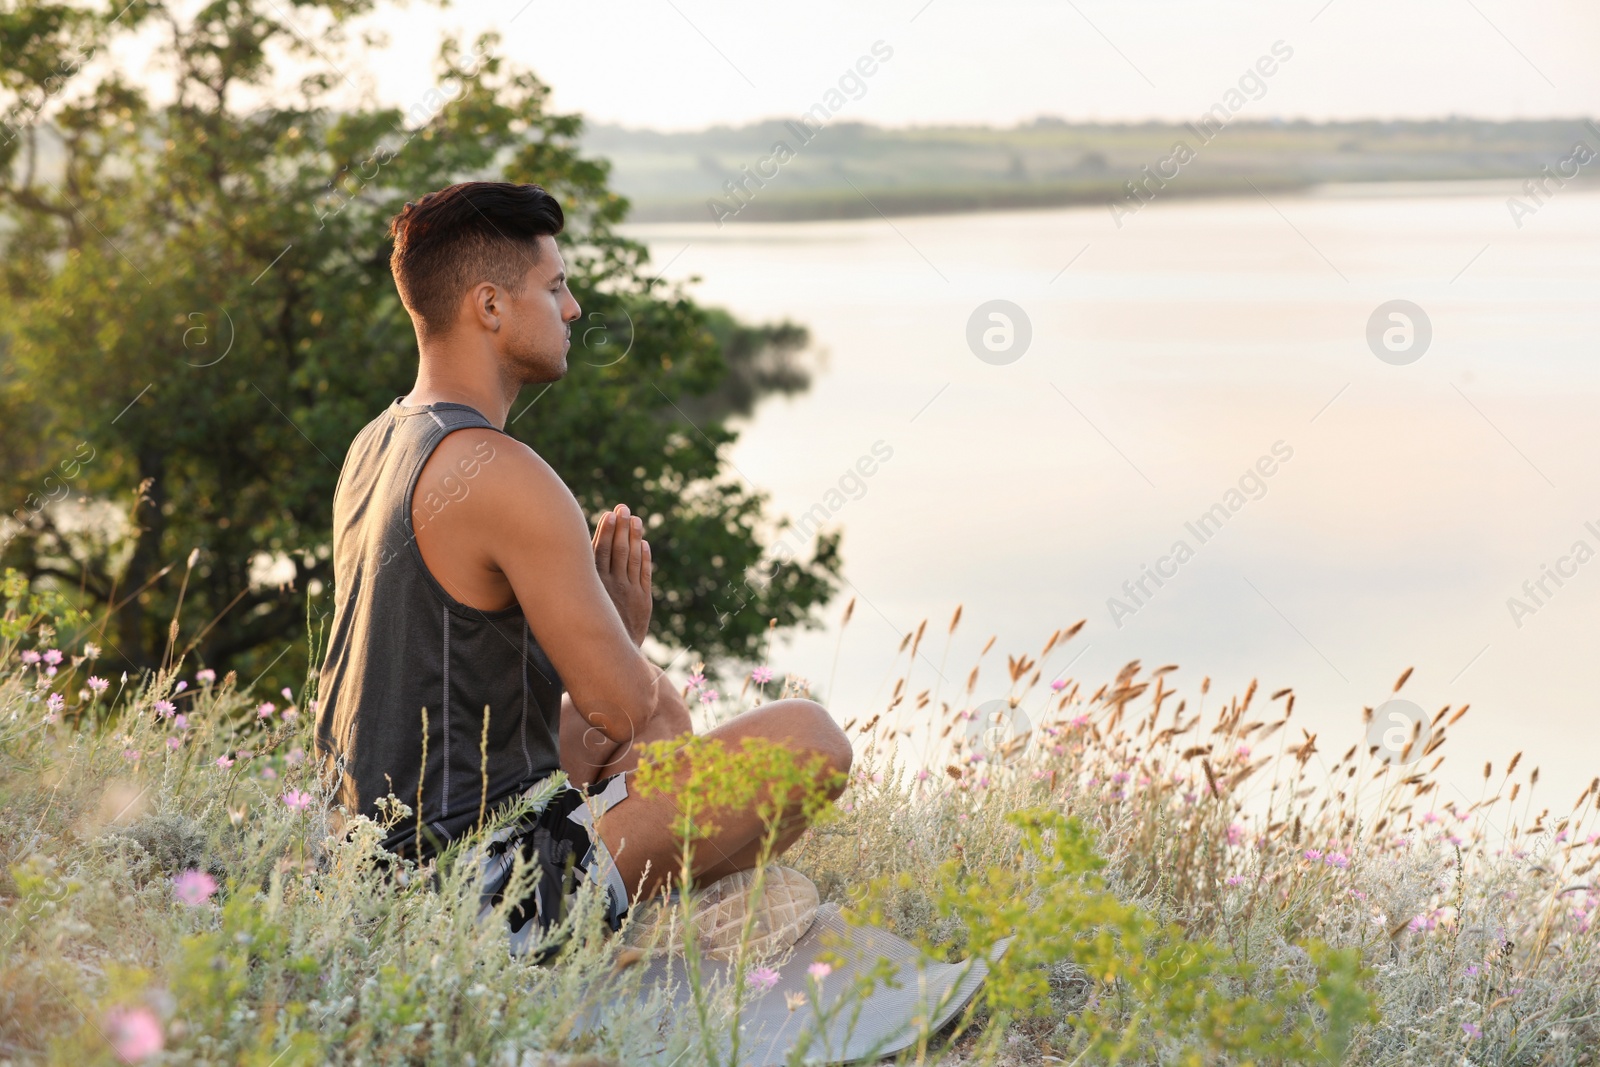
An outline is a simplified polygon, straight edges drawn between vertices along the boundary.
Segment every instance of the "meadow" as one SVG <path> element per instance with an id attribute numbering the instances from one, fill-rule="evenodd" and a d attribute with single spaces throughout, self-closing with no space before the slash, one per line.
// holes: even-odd
<path id="1" fill-rule="evenodd" d="M 1065 659 L 1082 625 L 1053 632 L 1039 649 L 973 665 L 963 692 L 911 691 L 914 665 L 936 655 L 959 625 L 960 609 L 947 625 L 919 625 L 894 652 L 899 680 L 887 704 L 847 720 L 859 754 L 845 795 L 782 861 L 809 874 L 824 897 L 951 960 L 1013 938 L 976 1001 L 943 1031 L 924 1034 L 899 1062 L 962 1064 L 1589 1064 L 1600 1041 L 1593 934 L 1596 784 L 1556 812 L 1541 806 L 1531 754 L 1484 767 L 1482 795 L 1472 803 L 1445 794 L 1436 775 L 1463 707 L 1438 709 L 1422 751 L 1394 760 L 1374 746 L 1327 753 L 1294 720 L 1294 692 L 1218 694 L 1171 667 L 1130 663 L 1110 680 L 1075 680 L 1049 664 Z M 380 824 L 361 819 L 347 840 L 329 836 L 311 748 L 315 685 L 269 693 L 186 661 L 175 646 L 164 669 L 138 676 L 107 672 L 89 620 L 55 593 L 8 574 L 0 654 L 0 892 L 7 920 L 0 938 L 0 1063 L 580 1065 L 725 1062 L 735 1016 L 760 979 L 698 999 L 698 1010 L 653 1024 L 663 994 L 639 987 L 639 953 L 601 930 L 596 893 L 582 893 L 558 956 L 542 965 L 508 955 L 499 926 L 476 921 L 478 903 L 465 863 L 378 873 Z M 702 821 L 752 776 L 790 773 L 768 753 L 691 749 L 706 784 Z M 766 663 L 750 671 L 738 695 L 717 694 L 695 672 L 684 692 L 714 716 L 812 687 Z M 1010 688 L 1002 705 L 971 705 L 980 678 Z M 631 1005 L 590 1027 L 577 1023 L 608 1003 Z"/>

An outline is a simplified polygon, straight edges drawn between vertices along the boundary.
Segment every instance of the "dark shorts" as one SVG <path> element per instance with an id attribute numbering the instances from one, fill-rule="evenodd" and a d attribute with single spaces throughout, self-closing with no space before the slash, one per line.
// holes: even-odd
<path id="1" fill-rule="evenodd" d="M 603 883 L 607 894 L 606 922 L 616 931 L 628 909 L 628 890 L 592 824 L 611 807 L 628 796 L 626 773 L 597 780 L 584 790 L 564 783 L 542 808 L 495 832 L 478 853 L 482 873 L 480 920 L 486 918 L 494 906 L 502 903 L 519 854 L 535 869 L 533 888 L 512 909 L 509 916 L 511 952 L 517 956 L 530 951 L 530 945 L 546 941 L 548 932 L 565 917 L 579 885 L 585 880 Z M 542 961 L 559 950 L 561 942 L 541 946 L 536 958 Z M 525 795 L 545 789 L 545 780 L 532 786 Z"/>

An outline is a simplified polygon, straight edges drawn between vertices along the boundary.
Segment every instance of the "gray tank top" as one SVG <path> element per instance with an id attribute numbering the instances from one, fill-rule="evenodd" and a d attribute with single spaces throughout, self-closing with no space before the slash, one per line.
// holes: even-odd
<path id="1" fill-rule="evenodd" d="M 382 841 L 386 849 L 410 857 L 428 857 L 478 822 L 481 801 L 487 811 L 559 768 L 558 731 L 562 682 L 533 636 L 519 606 L 486 612 L 456 601 L 428 570 L 417 547 L 410 504 L 418 476 L 435 447 L 452 431 L 466 427 L 496 428 L 475 409 L 456 403 L 403 407 L 399 399 L 359 432 L 344 461 L 333 503 L 334 617 L 319 681 L 315 744 L 325 785 L 349 815 L 381 816 L 375 802 L 391 792 L 414 811 Z M 501 449 L 481 442 L 445 483 L 447 495 L 418 499 L 425 514 L 434 515 L 471 491 L 473 480 Z M 334 812 L 335 830 L 341 833 L 345 819 Z M 419 777 L 421 840 L 417 840 Z"/>

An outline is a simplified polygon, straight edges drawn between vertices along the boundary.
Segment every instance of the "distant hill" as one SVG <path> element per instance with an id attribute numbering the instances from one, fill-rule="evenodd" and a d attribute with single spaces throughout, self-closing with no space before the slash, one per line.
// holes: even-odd
<path id="1" fill-rule="evenodd" d="M 1265 191 L 1304 188 L 1323 183 L 1537 178 L 1542 167 L 1556 168 L 1580 141 L 1600 154 L 1600 128 L 1585 119 L 1501 122 L 1467 119 L 1382 122 L 1235 121 L 1209 130 L 1186 124 L 1093 125 L 1044 118 L 1006 129 L 972 126 L 889 128 L 842 120 L 803 128 L 796 119 L 673 134 L 596 124 L 582 139 L 587 151 L 613 161 L 613 187 L 634 202 L 633 221 L 765 221 L 861 217 L 1103 203 L 1130 196 L 1126 182 L 1143 182 L 1150 191 L 1167 174 L 1160 196 L 1252 195 L 1249 182 Z M 1580 169 L 1580 181 L 1600 171 L 1599 159 Z"/>

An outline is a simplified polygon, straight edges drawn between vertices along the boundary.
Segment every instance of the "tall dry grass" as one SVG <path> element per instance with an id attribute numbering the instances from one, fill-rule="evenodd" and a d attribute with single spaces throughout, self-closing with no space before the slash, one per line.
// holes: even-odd
<path id="1" fill-rule="evenodd" d="M 1232 996 L 1269 998 L 1295 982 L 1315 985 L 1314 943 L 1358 952 L 1377 1019 L 1354 1030 L 1346 1063 L 1589 1064 L 1600 1042 L 1599 965 L 1592 942 L 1595 785 L 1556 815 L 1533 801 L 1538 772 L 1519 758 L 1484 770 L 1483 795 L 1471 804 L 1443 795 L 1437 776 L 1449 728 L 1466 710 L 1441 708 L 1421 759 L 1399 765 L 1358 744 L 1331 763 L 1294 717 L 1293 692 L 1216 697 L 1206 681 L 1182 686 L 1177 668 L 1131 664 L 1095 687 L 1046 666 L 1069 654 L 1083 624 L 1052 634 L 1037 655 L 1011 654 L 997 684 L 987 683 L 989 644 L 956 693 L 923 649 L 926 621 L 899 645 L 904 664 L 887 705 L 851 716 L 861 755 L 836 818 L 808 833 L 784 861 L 810 874 L 823 894 L 956 958 L 975 928 L 947 906 L 950 889 L 1010 871 L 1023 898 L 1047 902 L 1063 877 L 1089 887 L 1091 875 L 1028 854 L 1012 813 L 1037 810 L 1071 817 L 1093 834 L 1108 896 L 1208 950 Z M 309 761 L 312 683 L 301 693 L 257 694 L 185 666 L 90 688 L 97 661 L 58 607 L 12 580 L 0 650 L 0 888 L 7 919 L 0 941 L 0 1062 L 129 1062 L 172 1063 L 515 1063 L 706 1063 L 716 1055 L 693 1020 L 656 1015 L 662 995 L 638 987 L 632 959 L 598 929 L 596 894 L 583 894 L 569 951 L 547 967 L 508 957 L 497 926 L 475 922 L 476 894 L 465 871 L 385 880 L 373 869 L 380 827 L 364 822 L 350 841 L 330 838 Z M 1058 958 L 1039 965 L 1045 996 L 1028 1011 L 979 1012 L 929 1045 L 923 1062 L 1107 1062 L 1084 1042 L 1089 1025 L 1146 1036 L 1121 1062 L 1243 1062 L 1154 1019 L 1131 973 L 1115 979 L 1085 969 L 1084 943 L 1063 935 Z M 710 702 L 720 713 L 810 687 L 793 677 L 746 684 L 738 699 Z M 597 1031 L 579 1023 L 612 1001 L 638 1006 Z M 974 702 L 981 680 L 1001 705 Z"/>

